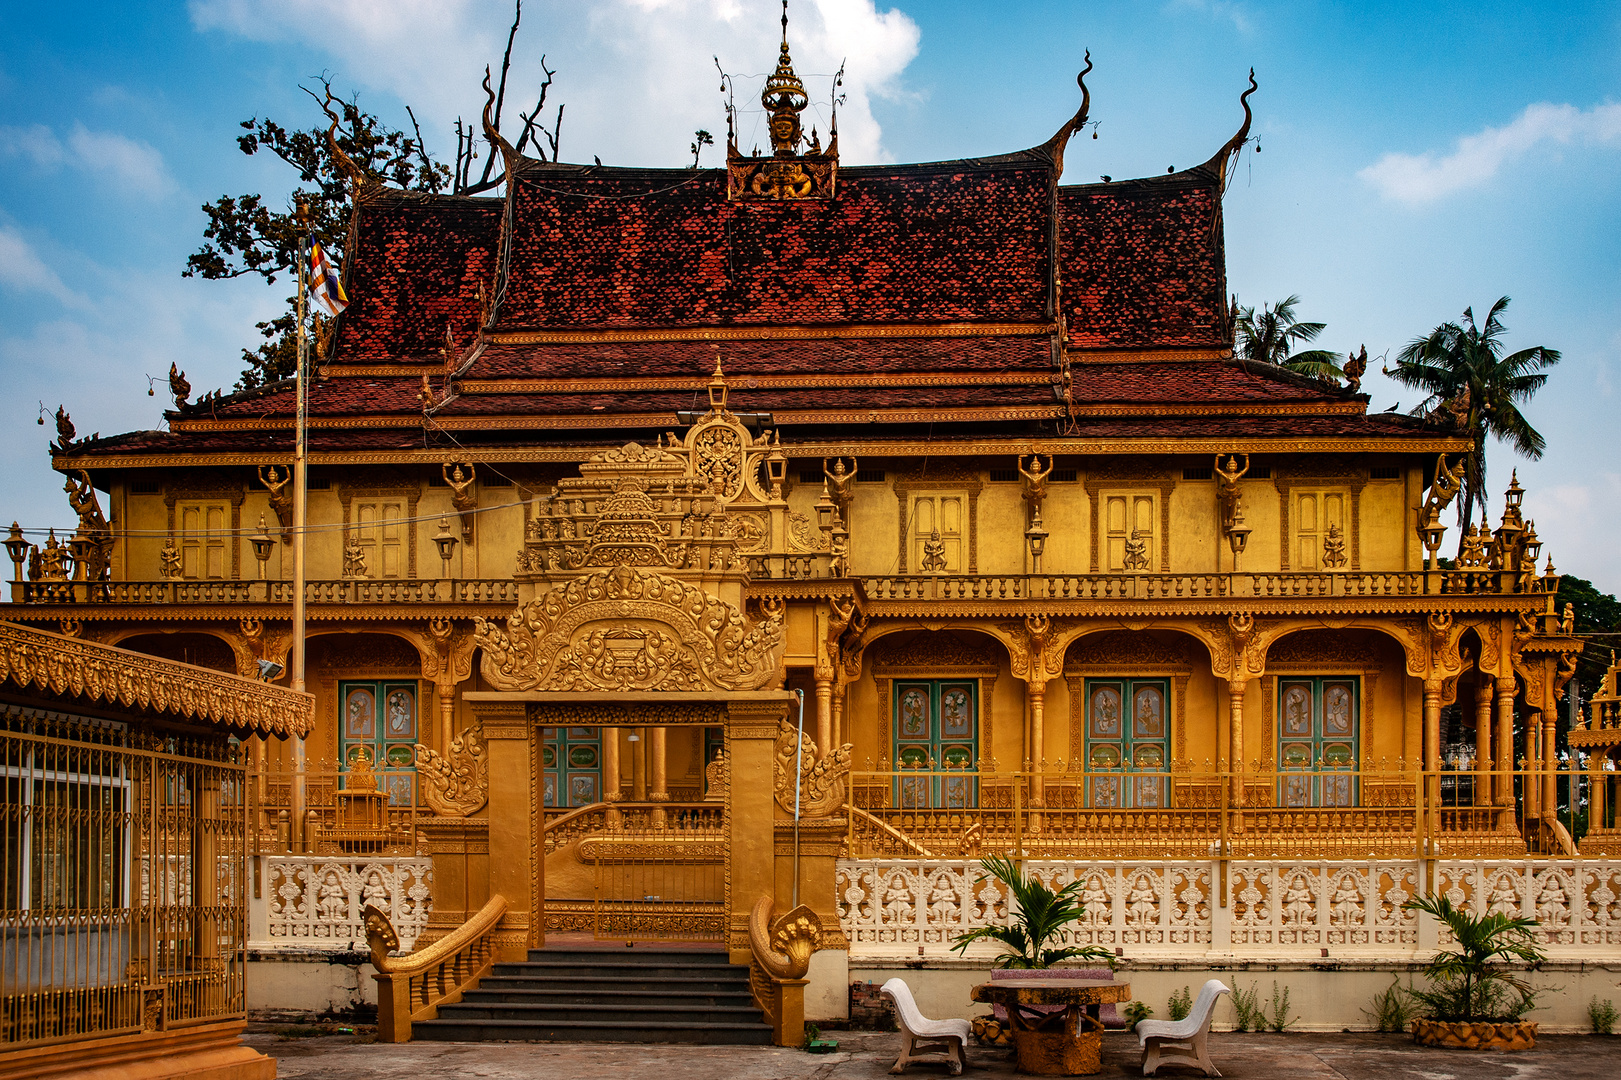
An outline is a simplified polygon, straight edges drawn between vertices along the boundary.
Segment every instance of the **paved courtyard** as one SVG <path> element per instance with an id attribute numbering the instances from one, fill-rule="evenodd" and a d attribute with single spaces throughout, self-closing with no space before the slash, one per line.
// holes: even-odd
<path id="1" fill-rule="evenodd" d="M 899 1035 L 868 1032 L 828 1032 L 841 1043 L 839 1052 L 823 1056 L 781 1048 L 604 1044 L 452 1043 L 375 1044 L 364 1034 L 289 1039 L 263 1029 L 247 1036 L 248 1043 L 277 1059 L 278 1077 L 304 1080 L 388 1080 L 463 1077 L 495 1078 L 542 1077 L 546 1080 L 601 1080 L 606 1076 L 652 1076 L 662 1080 L 878 1080 L 886 1075 L 897 1054 Z M 1416 1048 L 1405 1036 L 1369 1034 L 1217 1034 L 1212 1038 L 1212 1056 L 1225 1077 L 1235 1080 L 1322 1078 L 1370 1080 L 1612 1080 L 1621 1075 L 1621 1037 L 1547 1036 L 1530 1053 L 1500 1054 Z M 1113 1031 L 1104 1038 L 1103 1077 L 1140 1076 L 1140 1054 L 1132 1036 Z M 972 1049 L 969 1075 L 1016 1076 L 1010 1053 Z M 913 1065 L 906 1076 L 947 1076 L 944 1066 Z M 1162 1069 L 1163 1076 L 1198 1076 L 1190 1070 Z"/>

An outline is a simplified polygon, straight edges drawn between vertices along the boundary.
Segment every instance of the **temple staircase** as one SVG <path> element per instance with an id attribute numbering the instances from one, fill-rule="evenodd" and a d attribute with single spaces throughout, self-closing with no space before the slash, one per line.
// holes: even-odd
<path id="1" fill-rule="evenodd" d="M 690 948 L 588 947 L 532 949 L 524 962 L 495 964 L 492 973 L 455 1003 L 439 1006 L 437 1018 L 413 1024 L 414 1038 L 439 1041 L 529 1041 L 771 1045 L 773 1030 L 751 999 L 748 967 L 731 965 L 724 951 Z"/>

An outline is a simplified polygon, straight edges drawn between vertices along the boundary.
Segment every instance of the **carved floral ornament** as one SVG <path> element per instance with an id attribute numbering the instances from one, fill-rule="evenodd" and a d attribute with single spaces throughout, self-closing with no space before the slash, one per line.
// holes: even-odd
<path id="1" fill-rule="evenodd" d="M 750 624 L 736 608 L 697 587 L 657 573 L 621 566 L 565 582 L 530 601 L 502 623 L 476 619 L 475 642 L 483 651 L 483 674 L 496 689 L 507 691 L 753 690 L 776 677 L 785 642 L 782 609 L 771 611 L 762 623 Z"/>
<path id="2" fill-rule="evenodd" d="M 17 685 L 84 697 L 92 701 L 177 714 L 183 718 L 232 724 L 264 735 L 305 736 L 313 727 L 313 698 L 306 694 L 234 676 L 7 623 L 0 623 L 0 680 L 9 679 Z"/>
<path id="3" fill-rule="evenodd" d="M 818 762 L 816 755 L 817 748 L 811 737 L 783 718 L 779 723 L 774 758 L 774 793 L 777 804 L 786 814 L 793 815 L 795 808 L 795 764 L 797 756 L 799 767 L 798 801 L 800 818 L 825 817 L 838 811 L 846 802 L 846 778 L 851 766 L 853 745 L 846 743 Z M 800 736 L 796 754 L 796 734 Z"/>
<path id="4" fill-rule="evenodd" d="M 416 762 L 421 779 L 423 799 L 435 813 L 444 817 L 468 817 L 482 807 L 488 800 L 488 762 L 485 755 L 485 744 L 481 723 L 476 719 L 453 740 L 444 756 L 423 744 L 416 745 Z"/>

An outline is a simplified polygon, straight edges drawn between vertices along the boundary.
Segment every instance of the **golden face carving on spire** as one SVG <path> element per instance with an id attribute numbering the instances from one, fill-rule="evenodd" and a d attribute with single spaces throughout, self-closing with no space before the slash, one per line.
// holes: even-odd
<path id="1" fill-rule="evenodd" d="M 768 127 L 772 153 L 771 157 L 744 156 L 728 137 L 728 199 L 744 201 L 770 201 L 830 198 L 834 196 L 837 164 L 836 112 L 828 148 L 824 152 L 813 132 L 808 148 L 800 152 L 806 141 L 800 115 L 810 102 L 804 83 L 795 71 L 787 39 L 787 0 L 783 0 L 782 35 L 777 66 L 766 81 L 759 100 L 769 115 Z M 837 82 L 836 78 L 834 109 L 837 105 Z"/>
<path id="2" fill-rule="evenodd" d="M 777 65 L 773 74 L 767 78 L 761 97 L 762 106 L 772 115 L 769 124 L 770 136 L 774 154 L 779 157 L 795 155 L 802 138 L 802 127 L 799 114 L 807 107 L 809 100 L 802 82 L 794 71 L 787 38 L 787 0 L 783 0 L 782 37 Z"/>

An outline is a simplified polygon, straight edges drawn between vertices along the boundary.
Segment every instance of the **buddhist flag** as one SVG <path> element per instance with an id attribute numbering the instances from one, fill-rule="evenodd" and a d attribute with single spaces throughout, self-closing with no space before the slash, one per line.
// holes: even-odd
<path id="1" fill-rule="evenodd" d="M 312 298 L 324 306 L 334 316 L 342 312 L 348 306 L 348 299 L 342 287 L 337 267 L 329 258 L 319 242 L 312 235 L 307 238 L 309 253 L 309 287 Z"/>

